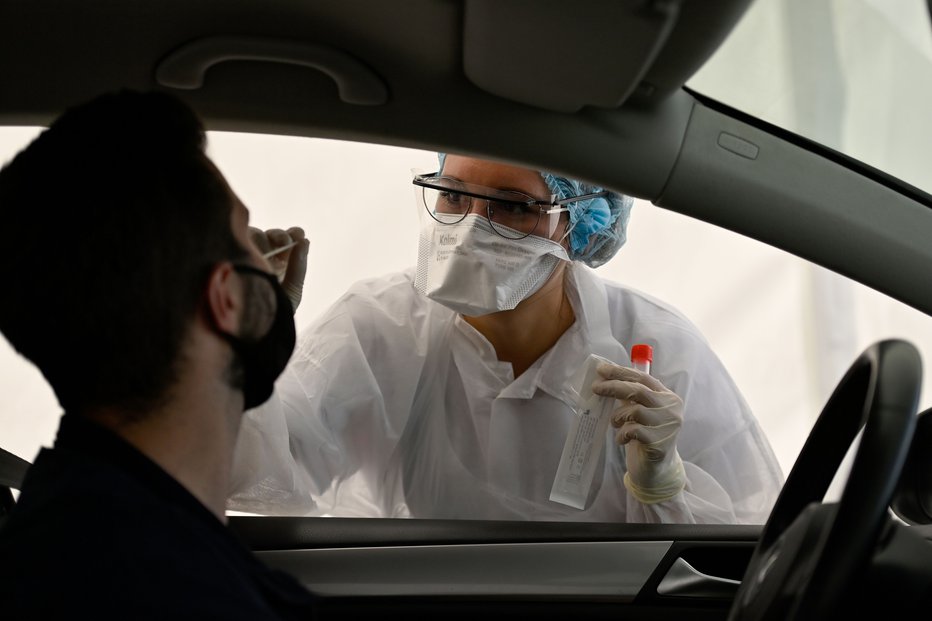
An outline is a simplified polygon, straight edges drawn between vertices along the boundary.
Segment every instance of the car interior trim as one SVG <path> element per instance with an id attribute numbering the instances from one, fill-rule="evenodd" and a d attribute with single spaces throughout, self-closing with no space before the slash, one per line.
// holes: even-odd
<path id="1" fill-rule="evenodd" d="M 894 515 L 905 523 L 915 525 L 932 525 L 932 457 L 927 448 L 932 445 L 932 407 L 919 414 L 914 437 L 891 504 L 891 510 Z"/>
<path id="2" fill-rule="evenodd" d="M 884 185 L 897 192 L 905 195 L 920 203 L 932 208 L 932 194 L 852 157 L 782 127 L 773 124 L 739 110 L 687 87 L 683 87 L 684 92 L 688 93 L 704 106 L 775 136 L 788 143 L 793 144 L 819 155 L 857 173 Z"/>
<path id="3" fill-rule="evenodd" d="M 932 248 L 925 233 L 932 224 L 932 211 L 915 200 L 834 161 L 697 102 L 691 116 L 680 154 L 662 195 L 654 201 L 657 205 L 716 224 L 775 246 L 861 282 L 929 314 L 932 310 L 932 288 L 916 286 L 927 279 L 922 267 L 932 262 Z M 739 156 L 720 147 L 718 140 L 723 131 L 755 145 L 760 149 L 756 159 Z M 756 207 L 769 204 L 782 204 L 780 212 Z M 748 209 L 756 210 L 754 219 L 747 217 Z"/>
<path id="4" fill-rule="evenodd" d="M 375 547 L 272 551 L 256 552 L 268 565 L 291 573 L 311 590 L 324 596 L 362 595 L 375 596 L 446 595 L 525 595 L 563 597 L 592 596 L 616 598 L 620 601 L 632 601 L 642 588 L 672 545 L 673 541 L 638 541 L 634 542 L 572 542 Z"/>
<path id="5" fill-rule="evenodd" d="M 282 39 L 261 37 L 213 36 L 194 40 L 183 45 L 173 51 L 158 64 L 155 77 L 159 84 L 176 89 L 193 90 L 203 87 L 205 74 L 213 66 L 219 63 L 237 61 L 255 61 L 288 64 L 306 67 L 325 73 L 336 83 L 341 101 L 350 104 L 368 106 L 383 105 L 388 99 L 388 88 L 380 76 L 362 62 L 336 47 Z"/>
<path id="6" fill-rule="evenodd" d="M 630 2 L 606 3 L 596 0 L 598 19 L 584 22 L 584 27 L 566 29 L 562 6 L 557 3 L 542 3 L 536 0 L 467 0 L 464 4 L 463 58 L 466 76 L 477 86 L 490 93 L 529 105 L 560 112 L 575 112 L 588 105 L 611 108 L 621 105 L 638 86 L 673 29 L 679 10 L 677 2 L 650 2 L 633 8 Z M 552 75 L 575 75 L 575 88 L 554 88 Z M 533 44 L 545 32 L 559 32 L 559 45 Z M 593 13 L 593 0 L 583 0 L 575 6 L 582 13 Z M 612 58 L 610 69 L 605 63 L 607 58 Z"/>

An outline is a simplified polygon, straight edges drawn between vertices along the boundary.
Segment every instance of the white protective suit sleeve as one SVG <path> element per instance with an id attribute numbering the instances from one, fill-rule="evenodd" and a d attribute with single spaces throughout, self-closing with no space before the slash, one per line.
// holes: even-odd
<path id="1" fill-rule="evenodd" d="M 287 369 L 276 385 L 276 390 L 268 401 L 259 407 L 244 413 L 234 455 L 231 483 L 231 496 L 226 504 L 229 510 L 249 513 L 283 515 L 305 515 L 311 513 L 315 506 L 304 481 L 298 475 L 298 470 L 289 448 L 289 436 L 280 396 L 284 378 L 290 374 Z"/>
<path id="2" fill-rule="evenodd" d="M 765 523 L 783 481 L 782 473 L 768 441 L 746 402 L 725 368 L 696 327 L 689 320 L 665 303 L 645 294 L 606 282 L 613 336 L 623 343 L 647 342 L 653 345 L 655 353 L 651 373 L 683 399 L 685 406 L 683 421 L 677 440 L 677 448 L 685 467 L 686 483 L 683 491 L 667 501 L 650 504 L 642 503 L 629 494 L 627 500 L 627 521 L 632 522 L 659 523 Z"/>
<path id="3" fill-rule="evenodd" d="M 325 515 L 389 517 L 397 511 L 392 500 L 398 490 L 387 488 L 383 475 L 402 432 L 410 407 L 386 408 L 383 390 L 391 394 L 394 404 L 412 403 L 423 360 L 422 352 L 408 352 L 406 365 L 385 365 L 373 370 L 360 343 L 367 343 L 370 347 L 417 340 L 414 332 L 424 328 L 413 309 L 387 308 L 371 299 L 382 289 L 411 286 L 400 274 L 371 286 L 366 282 L 355 284 L 341 300 L 303 333 L 286 370 L 276 384 L 276 391 L 267 403 L 246 413 L 234 457 L 232 494 L 227 507 L 232 510 L 275 515 Z M 391 318 L 399 315 L 412 318 L 403 324 Z"/>

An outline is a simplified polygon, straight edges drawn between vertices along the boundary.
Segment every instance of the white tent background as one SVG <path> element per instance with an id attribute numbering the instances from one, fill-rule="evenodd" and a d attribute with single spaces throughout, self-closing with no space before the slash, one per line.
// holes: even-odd
<path id="1" fill-rule="evenodd" d="M 627 246 L 598 273 L 672 303 L 697 324 L 732 374 L 767 433 L 785 473 L 789 471 L 816 416 L 847 367 L 866 346 L 880 338 L 903 337 L 918 345 L 926 363 L 925 386 L 932 386 L 932 319 L 862 286 L 762 244 L 638 201 L 632 215 Z M 890 3 L 871 0 L 791 1 L 756 3 L 744 19 L 764 28 L 765 37 L 739 29 L 719 53 L 716 64 L 697 75 L 690 86 L 751 113 L 809 136 L 921 187 L 932 188 L 932 169 L 927 154 L 932 135 L 932 42 L 924 0 Z M 416 259 L 418 218 L 409 170 L 436 168 L 435 153 L 389 147 L 311 139 L 211 133 L 209 153 L 251 211 L 253 224 L 262 228 L 303 226 L 311 242 L 304 301 L 296 316 L 299 328 L 307 325 L 355 280 L 410 267 Z M 61 410 L 40 373 L 0 340 L 0 446 L 31 461 L 40 446 L 52 443 Z M 39 131 L 35 128 L 0 129 L 0 161 L 6 162 Z M 922 115 L 891 112 L 893 102 L 909 100 Z M 809 28 L 819 35 L 803 44 L 788 34 Z M 914 157 L 903 155 L 903 147 L 915 144 Z M 45 244 L 41 232 L 21 232 Z M 763 58 L 782 58 L 776 70 Z M 927 387 L 920 407 L 930 406 Z"/>

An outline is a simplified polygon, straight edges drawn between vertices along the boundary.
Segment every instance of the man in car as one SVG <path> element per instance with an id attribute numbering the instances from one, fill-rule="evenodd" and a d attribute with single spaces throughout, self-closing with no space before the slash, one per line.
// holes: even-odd
<path id="1" fill-rule="evenodd" d="M 267 400 L 295 345 L 292 305 L 248 235 L 248 212 L 204 152 L 205 132 L 195 115 L 179 101 L 165 94 L 124 92 L 104 96 L 66 112 L 0 172 L 0 281 L 5 287 L 0 309 L 0 329 L 12 345 L 42 371 L 64 410 L 54 447 L 42 450 L 27 475 L 19 501 L 0 533 L 0 605 L 6 618 L 146 618 L 305 619 L 313 617 L 314 598 L 291 577 L 263 566 L 226 527 L 225 507 L 233 450 L 244 410 Z"/>

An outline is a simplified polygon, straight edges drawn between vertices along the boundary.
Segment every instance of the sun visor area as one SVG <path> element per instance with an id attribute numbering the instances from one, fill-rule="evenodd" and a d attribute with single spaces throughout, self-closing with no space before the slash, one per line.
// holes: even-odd
<path id="1" fill-rule="evenodd" d="M 567 3 L 548 0 L 465 0 L 463 49 L 465 74 L 474 84 L 495 95 L 545 109 L 564 112 L 575 112 L 585 106 L 613 108 L 622 104 L 637 87 L 669 35 L 676 20 L 679 6 L 677 2 L 649 2 L 629 0 L 575 0 L 572 4 L 576 20 L 569 24 L 565 18 Z"/>
<path id="2" fill-rule="evenodd" d="M 587 106 L 615 109 L 630 100 L 648 101 L 659 99 L 678 89 L 715 50 L 743 13 L 750 0 L 572 0 L 464 0 L 463 62 L 465 74 L 476 86 L 494 95 L 548 110 L 573 113 Z M 571 4 L 575 18 L 570 24 L 564 15 Z"/>

